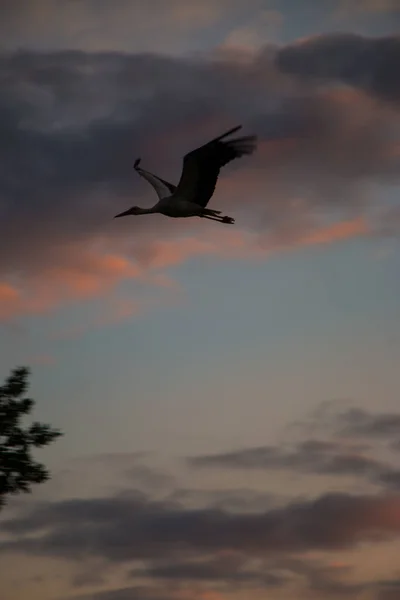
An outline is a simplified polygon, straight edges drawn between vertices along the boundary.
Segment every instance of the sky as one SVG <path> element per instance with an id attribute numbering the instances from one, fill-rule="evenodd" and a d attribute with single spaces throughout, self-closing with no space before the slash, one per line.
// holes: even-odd
<path id="1" fill-rule="evenodd" d="M 4 379 L 15 366 L 26 365 L 31 369 L 30 395 L 37 401 L 33 417 L 59 427 L 65 435 L 35 456 L 51 468 L 52 479 L 26 495 L 12 497 L 0 516 L 0 579 L 6 600 L 328 600 L 398 600 L 400 594 L 400 422 L 398 365 L 400 357 L 400 202 L 400 0 L 90 0 L 0 0 L 0 227 L 0 376 Z M 257 151 L 222 168 L 210 207 L 235 217 L 234 228 L 195 218 L 175 220 L 156 214 L 115 220 L 111 217 L 132 205 L 150 206 L 156 199 L 154 190 L 131 169 L 138 156 L 143 167 L 177 184 L 184 154 L 237 125 L 258 138 Z"/>

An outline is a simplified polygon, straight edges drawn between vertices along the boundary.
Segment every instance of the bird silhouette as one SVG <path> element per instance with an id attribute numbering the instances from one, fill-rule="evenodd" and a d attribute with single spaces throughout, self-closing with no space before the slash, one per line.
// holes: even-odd
<path id="1" fill-rule="evenodd" d="M 139 215 L 159 213 L 172 218 L 179 218 L 196 217 L 205 218 L 228 224 L 232 224 L 236 221 L 231 217 L 221 214 L 222 211 L 205 208 L 213 195 L 221 168 L 233 160 L 243 156 L 252 154 L 256 147 L 256 136 L 244 136 L 224 141 L 226 137 L 239 130 L 243 126 L 239 125 L 190 152 L 184 156 L 182 174 L 177 186 L 140 167 L 141 158 L 135 160 L 134 169 L 153 186 L 159 198 L 158 202 L 150 208 L 143 208 L 134 206 L 123 212 L 117 214 L 114 218 L 133 215 Z"/>

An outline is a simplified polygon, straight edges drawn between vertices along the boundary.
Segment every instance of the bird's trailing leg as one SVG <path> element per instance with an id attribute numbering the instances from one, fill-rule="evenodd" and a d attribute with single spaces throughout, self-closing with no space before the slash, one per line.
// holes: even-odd
<path id="1" fill-rule="evenodd" d="M 202 211 L 203 215 L 216 216 L 221 215 L 221 212 L 223 211 L 219 211 L 207 208 L 204 208 Z"/>
<path id="2" fill-rule="evenodd" d="M 222 223 L 230 224 L 234 224 L 235 223 L 235 219 L 231 217 L 227 216 L 221 216 L 223 217 L 217 216 L 212 216 L 204 214 L 201 214 L 200 217 L 216 221 Z"/>
<path id="3" fill-rule="evenodd" d="M 203 218 L 206 218 L 220 222 L 229 224 L 233 224 L 235 221 L 232 217 L 224 216 L 220 216 L 222 211 L 213 210 L 213 209 L 204 208 L 200 216 Z"/>

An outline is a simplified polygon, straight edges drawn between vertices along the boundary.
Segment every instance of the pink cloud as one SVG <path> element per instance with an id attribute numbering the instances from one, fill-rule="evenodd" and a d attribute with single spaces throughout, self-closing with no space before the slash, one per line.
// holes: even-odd
<path id="1" fill-rule="evenodd" d="M 364 218 L 358 217 L 353 219 L 332 224 L 316 226 L 279 236 L 260 234 L 243 230 L 224 230 L 199 233 L 183 238 L 156 239 L 146 243 L 146 251 L 140 262 L 123 254 L 89 251 L 80 253 L 80 261 L 76 259 L 76 252 L 70 255 L 74 262 L 70 265 L 61 265 L 56 268 L 46 268 L 35 276 L 31 276 L 26 283 L 18 285 L 0 281 L 0 317 L 3 321 L 26 315 L 42 314 L 68 304 L 85 301 L 100 297 L 105 298 L 110 297 L 110 304 L 104 315 L 94 319 L 95 323 L 101 324 L 114 323 L 142 312 L 145 307 L 134 299 L 113 299 L 112 295 L 123 281 L 133 280 L 152 286 L 177 290 L 177 284 L 167 276 L 166 270 L 179 265 L 196 256 L 212 256 L 222 259 L 265 259 L 272 253 L 308 245 L 330 244 L 339 241 L 368 234 L 369 228 Z"/>
<path id="2" fill-rule="evenodd" d="M 46 267 L 38 273 L 30 276 L 26 281 L 12 284 L 4 281 L 0 283 L 0 319 L 6 319 L 25 314 L 40 314 L 63 304 L 75 301 L 89 299 L 103 294 L 112 289 L 119 283 L 127 279 L 138 278 L 141 273 L 141 269 L 124 256 L 116 254 L 98 253 L 88 251 L 77 257 L 71 256 L 72 265 L 65 264 L 55 267 Z"/>
<path id="3" fill-rule="evenodd" d="M 333 224 L 316 230 L 304 235 L 299 241 L 301 246 L 302 245 L 327 244 L 351 238 L 365 235 L 369 233 L 369 227 L 366 221 L 363 217 L 358 217 L 354 219 Z"/>
<path id="4" fill-rule="evenodd" d="M 57 77 L 50 85 L 56 109 L 49 115 L 39 101 L 44 91 L 41 87 L 42 58 L 27 56 L 9 91 L 22 115 L 28 120 L 35 152 L 30 156 L 22 128 L 11 129 L 17 149 L 9 167 L 10 173 L 22 163 L 29 165 L 28 175 L 39 180 L 40 195 L 28 201 L 32 181 L 22 188 L 13 184 L 4 204 L 9 224 L 0 245 L 0 317 L 3 321 L 26 315 L 44 314 L 67 304 L 104 299 L 104 308 L 98 322 L 129 318 L 146 309 L 134 295 L 133 301 L 120 300 L 121 284 L 128 281 L 151 288 L 177 290 L 178 286 L 170 277 L 168 270 L 194 257 L 265 259 L 273 252 L 294 250 L 298 247 L 327 244 L 369 234 L 377 228 L 367 220 L 364 181 L 398 178 L 398 143 L 393 135 L 394 112 L 380 107 L 364 91 L 299 86 L 291 77 L 281 74 L 274 65 L 269 49 L 243 63 L 229 58 L 199 63 L 164 57 L 77 56 L 55 55 L 50 60 L 56 73 L 72 72 L 67 106 Z M 248 160 L 239 161 L 222 171 L 211 206 L 235 217 L 237 225 L 231 229 L 197 219 L 177 221 L 158 216 L 113 221 L 111 216 L 131 203 L 149 204 L 155 200 L 154 192 L 132 172 L 132 155 L 141 152 L 144 165 L 174 183 L 179 179 L 182 154 L 237 122 L 239 114 L 247 132 L 256 132 L 260 139 L 257 152 Z M 61 123 L 68 116 L 71 129 L 86 134 L 65 139 L 65 135 L 51 129 L 51 122 Z M 113 116 L 130 102 L 137 102 L 138 115 L 127 114 L 123 127 Z M 26 81 L 35 82 L 32 98 L 24 95 L 23 106 L 19 107 L 21 89 L 26 90 Z M 110 75 L 121 77 L 118 89 L 110 96 Z M 142 104 L 140 93 L 142 89 L 154 100 Z M 171 91 L 177 89 L 182 100 L 181 111 Z M 337 213 L 335 224 L 320 215 Z M 134 85 L 128 75 L 134 67 L 136 75 Z M 53 173 L 50 183 L 43 164 Z M 250 92 L 237 104 L 245 87 Z M 62 201 L 54 203 L 54 193 L 59 193 Z M 44 141 L 41 126 L 48 124 Z M 26 116 L 25 103 L 32 107 Z M 77 187 L 65 184 L 72 180 Z"/>

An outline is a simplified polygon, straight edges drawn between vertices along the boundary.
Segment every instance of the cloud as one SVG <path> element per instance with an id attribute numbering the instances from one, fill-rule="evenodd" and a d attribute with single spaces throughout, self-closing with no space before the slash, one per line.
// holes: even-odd
<path id="1" fill-rule="evenodd" d="M 101 585 L 99 591 L 73 596 L 74 600 L 133 598 L 202 600 L 208 594 L 228 594 L 234 591 L 259 593 L 266 590 L 283 592 L 301 598 L 341 597 L 356 598 L 363 593 L 381 594 L 385 591 L 395 589 L 391 581 L 358 581 L 352 575 L 351 566 L 344 561 L 335 562 L 333 552 L 356 548 L 367 543 L 399 538 L 400 530 L 400 501 L 397 495 L 373 495 L 325 494 L 315 499 L 292 500 L 280 506 L 249 514 L 206 507 L 194 510 L 171 500 L 155 501 L 143 494 L 126 491 L 96 499 L 92 497 L 26 504 L 21 513 L 2 520 L 0 551 L 9 555 L 15 553 L 65 559 L 80 567 L 72 580 L 75 587 Z M 105 589 L 106 581 L 96 581 L 95 564 L 101 565 L 102 574 L 124 569 L 127 575 L 125 587 Z"/>
<path id="2" fill-rule="evenodd" d="M 379 587 L 382 588 L 378 590 L 376 596 L 376 600 L 395 600 L 399 597 L 400 591 L 400 580 L 393 580 L 391 581 L 381 582 Z"/>
<path id="3" fill-rule="evenodd" d="M 209 57 L 184 59 L 155 55 L 71 51 L 47 53 L 18 52 L 1 54 L 0 65 L 3 78 L 0 96 L 0 124 L 2 128 L 3 159 L 0 186 L 0 215 L 6 226 L 0 241 L 0 317 L 4 320 L 23 314 L 40 314 L 68 302 L 82 301 L 113 293 L 124 280 L 153 285 L 166 269 L 197 255 L 266 257 L 271 251 L 303 244 L 318 244 L 373 233 L 378 225 L 369 219 L 363 186 L 368 182 L 382 183 L 399 181 L 398 140 L 393 139 L 395 113 L 376 105 L 362 91 L 322 90 L 305 87 L 278 71 L 273 64 L 274 49 L 264 49 L 244 63 L 232 58 Z M 231 234 L 194 219 L 179 223 L 159 216 L 113 221 L 111 216 L 133 203 L 151 204 L 155 194 L 132 170 L 132 159 L 141 154 L 145 165 L 170 181 L 178 181 L 183 153 L 238 122 L 260 137 L 259 149 L 252 159 L 239 161 L 222 171 L 213 204 L 236 215 L 239 225 Z"/>
<path id="4" fill-rule="evenodd" d="M 123 256 L 114 254 L 105 254 L 92 252 L 87 249 L 81 248 L 79 254 L 76 248 L 66 249 L 65 264 L 43 266 L 40 272 L 28 284 L 20 282 L 14 285 L 3 283 L 0 287 L 0 319 L 5 319 L 24 313 L 42 313 L 58 305 L 61 301 L 86 299 L 94 297 L 111 289 L 118 283 L 126 279 L 140 277 L 140 269 Z"/>
<path id="5" fill-rule="evenodd" d="M 256 238 L 239 233 L 212 235 L 208 233 L 201 238 L 192 236 L 175 240 L 155 240 L 142 249 L 138 249 L 136 260 L 123 255 L 91 253 L 82 249 L 74 266 L 72 251 L 69 255 L 72 264 L 55 268 L 44 268 L 37 274 L 16 285 L 0 282 L 0 321 L 7 321 L 19 316 L 44 314 L 54 310 L 61 305 L 90 300 L 108 294 L 109 300 L 97 315 L 83 324 L 55 334 L 58 338 L 75 337 L 94 327 L 111 325 L 146 311 L 158 302 L 147 300 L 144 304 L 138 300 L 117 295 L 111 296 L 123 282 L 132 280 L 143 286 L 157 287 L 159 291 L 158 301 L 165 306 L 172 298 L 177 302 L 178 283 L 164 275 L 159 271 L 178 265 L 195 256 L 214 256 L 225 260 L 266 258 L 273 253 L 303 246 L 329 244 L 369 234 L 369 226 L 365 220 L 359 217 L 324 226 L 312 226 L 304 230 L 294 227 L 263 239 Z"/>
<path id="6" fill-rule="evenodd" d="M 348 581 L 348 568 L 327 563 L 320 560 L 314 560 L 289 556 L 270 557 L 256 561 L 250 560 L 244 555 L 233 552 L 226 552 L 212 559 L 187 561 L 172 561 L 156 562 L 147 571 L 148 575 L 155 581 L 160 580 L 165 584 L 175 582 L 206 582 L 218 584 L 220 590 L 223 583 L 225 591 L 237 591 L 243 589 L 253 593 L 257 590 L 268 590 L 272 593 L 276 590 L 285 590 L 287 594 L 296 593 L 296 597 L 337 597 L 354 597 L 368 588 L 368 584 Z"/>
<path id="7" fill-rule="evenodd" d="M 390 581 L 390 558 L 386 569 L 357 576 L 357 548 L 364 552 L 368 547 L 384 556 L 388 545 L 392 543 L 391 557 L 395 556 L 400 536 L 400 495 L 381 490 L 372 494 L 337 492 L 305 497 L 278 497 L 268 492 L 272 477 L 267 478 L 268 488 L 258 478 L 255 489 L 212 488 L 195 476 L 199 489 L 179 487 L 179 480 L 145 462 L 151 457 L 147 453 L 95 456 L 75 462 L 64 477 L 64 490 L 49 500 L 39 501 L 40 496 L 16 505 L 13 510 L 6 511 L 0 522 L 0 553 L 21 561 L 60 560 L 70 575 L 71 591 L 81 595 L 68 596 L 68 600 L 99 598 L 146 598 L 153 600 L 203 600 L 215 594 L 224 598 L 234 593 L 264 597 L 265 593 L 300 598 L 366 600 L 378 600 L 397 591 L 396 573 Z M 366 451 L 371 448 L 362 437 L 350 441 L 341 437 L 337 419 L 330 417 L 330 423 L 339 438 L 309 439 L 286 446 L 269 446 L 269 451 L 240 457 L 248 473 L 250 466 L 308 472 L 372 476 L 373 470 L 381 467 L 378 457 L 368 455 L 371 463 L 366 463 Z M 76 481 L 86 481 L 87 468 L 102 485 L 96 490 L 71 499 L 63 494 L 77 493 Z M 236 466 L 239 457 L 228 458 Z M 336 417 L 350 411 L 334 412 Z M 223 468 L 230 467 L 226 457 Z"/>
<path id="8" fill-rule="evenodd" d="M 231 587 L 236 587 L 240 586 L 266 588 L 279 586 L 284 582 L 284 578 L 278 576 L 267 572 L 260 572 L 260 569 L 249 568 L 246 558 L 235 553 L 231 553 L 227 552 L 213 558 L 204 560 L 175 562 L 168 561 L 163 563 L 156 563 L 148 567 L 145 572 L 147 576 L 155 580 L 176 581 L 225 582 Z"/>
<path id="9" fill-rule="evenodd" d="M 302 427 L 310 428 L 317 430 L 322 428 L 326 435 L 334 436 L 337 440 L 351 440 L 366 444 L 370 446 L 374 444 L 380 443 L 389 448 L 396 451 L 400 448 L 400 415 L 396 412 L 375 412 L 357 407 L 341 407 L 339 403 L 333 402 L 321 404 L 312 415 L 309 421 L 300 425 Z"/>
<path id="10" fill-rule="evenodd" d="M 189 464 L 196 467 L 209 467 L 251 469 L 280 469 L 299 470 L 303 472 L 331 475 L 345 475 L 362 476 L 374 474 L 382 471 L 382 463 L 374 459 L 364 456 L 357 451 L 357 447 L 353 448 L 333 441 L 325 441 L 309 439 L 298 444 L 289 450 L 275 446 L 265 446 L 254 448 L 248 448 L 223 454 L 219 454 L 200 456 L 189 459 Z"/>
<path id="11" fill-rule="evenodd" d="M 129 0 L 117 0 L 111 5 L 106 2 L 99 3 L 92 0 L 71 1 L 67 0 L 36 0 L 35 4 L 27 0 L 2 0 L 4 16 L 0 25 L 0 32 L 3 48 L 14 50 L 22 47 L 39 50 L 74 48 L 93 51 L 103 50 L 118 51 L 146 51 L 177 52 L 190 45 L 191 37 L 216 23 L 222 18 L 227 6 L 227 0 L 205 0 L 200 4 L 194 1 L 171 0 L 167 6 L 162 0 L 156 0 L 152 3 L 133 3 Z M 237 0 L 230 0 L 235 15 L 240 9 Z"/>
<path id="12" fill-rule="evenodd" d="M 155 586 L 132 586 L 102 591 L 77 596 L 69 597 L 62 600 L 226 600 L 225 595 L 209 590 L 202 590 L 189 588 L 185 587 L 180 584 L 172 588 L 165 589 L 165 585 L 162 589 Z"/>
<path id="13" fill-rule="evenodd" d="M 367 38 L 353 33 L 335 33 L 315 36 L 306 39 L 283 48 L 277 53 L 276 64 L 282 71 L 309 79 L 338 81 L 361 88 L 376 95 L 380 98 L 396 104 L 400 103 L 400 83 L 398 75 L 398 66 L 400 62 L 400 36 L 373 38 Z"/>
<path id="14" fill-rule="evenodd" d="M 334 14 L 338 17 L 347 17 L 355 15 L 353 14 L 365 13 L 369 14 L 386 13 L 391 12 L 395 13 L 400 11 L 400 6 L 397 0 L 339 0 L 337 9 Z"/>
<path id="15" fill-rule="evenodd" d="M 143 495 L 137 497 L 124 494 L 110 497 L 43 503 L 24 516 L 3 522 L 2 531 L 17 537 L 13 540 L 1 543 L 0 549 L 4 552 L 21 552 L 38 556 L 56 556 L 76 561 L 89 557 L 105 559 L 113 564 L 136 560 L 173 559 L 223 551 L 240 551 L 254 557 L 263 556 L 268 552 L 279 553 L 355 548 L 359 543 L 380 539 L 396 539 L 400 533 L 400 501 L 397 495 L 364 495 L 354 496 L 344 493 L 324 495 L 314 500 L 300 500 L 261 513 L 245 514 L 234 514 L 219 510 L 206 509 L 190 510 L 178 505 L 148 500 Z"/>
<path id="16" fill-rule="evenodd" d="M 178 591 L 169 593 L 168 591 L 159 589 L 153 586 L 132 586 L 104 591 L 100 591 L 93 593 L 70 597 L 64 600 L 194 600 L 194 595 L 182 594 Z"/>
<path id="17" fill-rule="evenodd" d="M 179 503 L 189 508 L 201 508 L 208 507 L 234 513 L 249 512 L 260 512 L 275 505 L 282 499 L 271 493 L 257 491 L 250 488 L 208 489 L 194 489 L 178 487 L 167 497 L 170 501 Z"/>
<path id="18" fill-rule="evenodd" d="M 145 491 L 155 493 L 173 488 L 176 482 L 173 476 L 153 467 L 143 464 L 136 464 L 125 470 L 125 477 L 130 480 L 135 484 L 135 487 L 139 487 Z"/>
<path id="19" fill-rule="evenodd" d="M 219 52 L 228 50 L 231 51 L 253 52 L 265 45 L 266 38 L 270 42 L 276 42 L 284 21 L 284 16 L 280 11 L 270 8 L 266 8 L 257 12 L 252 19 L 248 20 L 245 24 L 230 31 L 218 49 Z"/>
<path id="20" fill-rule="evenodd" d="M 400 414 L 396 413 L 377 413 L 370 412 L 364 409 L 354 408 L 339 413 L 333 421 L 340 435 L 348 437 L 372 438 L 385 440 L 400 437 Z"/>
<path id="21" fill-rule="evenodd" d="M 339 443 L 309 439 L 296 445 L 289 450 L 274 446 L 266 446 L 254 448 L 247 448 L 225 453 L 195 457 L 188 459 L 190 465 L 196 468 L 206 468 L 233 469 L 263 471 L 273 470 L 326 476 L 351 477 L 363 480 L 396 491 L 400 490 L 400 471 L 391 463 L 375 459 L 358 450 Z"/>
<path id="22" fill-rule="evenodd" d="M 400 416 L 396 413 L 370 413 L 366 410 L 355 408 L 335 412 L 335 404 L 332 410 L 317 410 L 313 423 L 314 434 L 318 433 L 318 429 L 323 428 L 325 436 L 309 438 L 283 445 L 268 445 L 256 447 L 243 448 L 221 453 L 188 457 L 187 462 L 191 467 L 206 469 L 252 470 L 261 472 L 274 470 L 323 476 L 352 477 L 394 491 L 400 491 L 400 472 L 392 456 L 386 460 L 372 456 L 373 452 L 377 450 L 372 442 L 380 441 L 389 442 L 389 448 L 396 451 L 400 433 Z"/>

